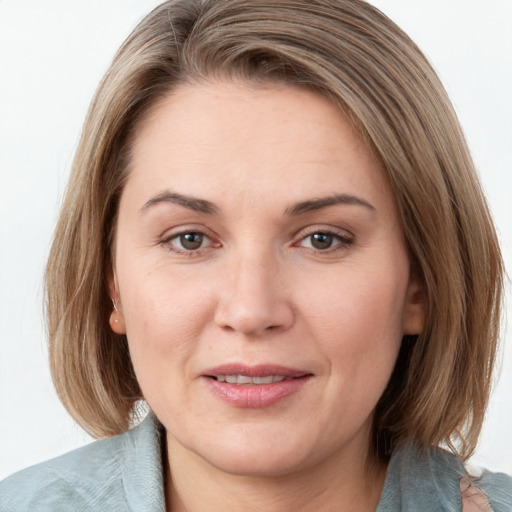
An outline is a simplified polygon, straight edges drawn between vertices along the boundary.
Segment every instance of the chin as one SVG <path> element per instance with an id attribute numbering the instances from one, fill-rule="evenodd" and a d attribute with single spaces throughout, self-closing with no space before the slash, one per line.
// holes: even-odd
<path id="1" fill-rule="evenodd" d="M 244 452 L 238 448 L 231 450 L 225 450 L 221 453 L 212 454 L 207 458 L 203 457 L 209 464 L 226 473 L 243 477 L 277 478 L 299 472 L 307 466 L 303 457 L 296 453 L 292 453 L 281 450 L 277 452 L 261 448 L 254 450 L 248 450 Z"/>
<path id="2" fill-rule="evenodd" d="M 194 453 L 210 465 L 228 474 L 250 477 L 278 477 L 288 475 L 305 469 L 315 464 L 321 455 L 320 446 L 312 442 L 308 443 L 308 436 L 290 435 L 290 429 L 282 426 L 279 430 L 271 429 L 254 429 L 240 426 L 234 431 L 229 429 L 221 435 L 214 435 L 198 443 L 193 441 L 185 447 Z M 309 439 L 313 441 L 314 435 L 309 431 Z M 317 449 L 312 448 L 317 445 Z"/>

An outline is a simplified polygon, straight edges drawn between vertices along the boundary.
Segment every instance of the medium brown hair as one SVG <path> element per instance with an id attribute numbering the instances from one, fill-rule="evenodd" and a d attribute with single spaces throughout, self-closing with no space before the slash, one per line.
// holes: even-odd
<path id="1" fill-rule="evenodd" d="M 473 452 L 479 435 L 488 399 L 498 337 L 502 288 L 502 263 L 495 231 L 460 125 L 440 81 L 420 50 L 395 24 L 375 8 L 360 0 L 173 0 L 160 5 L 140 23 L 118 51 L 93 100 L 82 132 L 46 271 L 48 321 L 51 369 L 57 392 L 70 414 L 93 436 L 113 435 L 128 430 L 135 405 L 142 395 L 133 370 L 125 337 L 112 333 L 108 321 L 112 306 L 105 281 L 112 264 L 111 251 L 115 230 L 117 206 L 126 178 L 133 133 L 144 113 L 180 84 L 220 79 L 243 80 L 265 86 L 278 82 L 307 88 L 327 97 L 349 118 L 384 170 L 396 196 L 413 268 L 424 282 L 427 308 L 426 328 L 419 337 L 405 337 L 394 372 L 374 414 L 373 452 L 386 459 L 399 443 L 412 439 L 424 447 L 446 443 L 465 459 Z"/>

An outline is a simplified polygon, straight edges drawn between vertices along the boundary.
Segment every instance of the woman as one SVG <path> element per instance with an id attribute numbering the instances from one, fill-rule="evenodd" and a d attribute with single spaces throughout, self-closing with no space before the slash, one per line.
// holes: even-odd
<path id="1" fill-rule="evenodd" d="M 121 48 L 96 95 L 86 121 L 47 268 L 48 311 L 52 373 L 59 395 L 72 416 L 91 434 L 108 439 L 16 475 L 2 483 L 0 503 L 8 510 L 319 510 L 511 510 L 512 479 L 499 473 L 472 478 L 461 464 L 474 451 L 485 412 L 496 349 L 502 286 L 502 265 L 494 228 L 457 120 L 437 76 L 411 40 L 378 11 L 361 1 L 175 1 L 162 4 L 143 20 Z M 152 412 L 138 427 L 128 431 L 140 399 L 147 402 Z"/>

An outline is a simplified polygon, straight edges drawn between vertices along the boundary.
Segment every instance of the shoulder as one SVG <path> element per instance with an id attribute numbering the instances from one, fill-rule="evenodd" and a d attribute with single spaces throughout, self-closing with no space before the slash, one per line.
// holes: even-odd
<path id="1" fill-rule="evenodd" d="M 386 480 L 378 512 L 387 512 L 405 510 L 413 512 L 461 511 L 462 507 L 460 481 L 468 476 L 463 464 L 456 456 L 442 449 L 421 449 L 411 444 L 401 448 L 393 455 L 389 464 Z M 484 492 L 494 512 L 512 512 L 512 478 L 503 474 L 486 472 L 479 478 L 470 479 L 476 486 Z"/>
<path id="2" fill-rule="evenodd" d="M 103 496 L 111 496 L 122 500 L 120 452 L 123 448 L 122 436 L 98 441 L 59 457 L 18 472 L 0 483 L 0 503 L 5 511 L 44 510 L 52 511 L 69 510 L 70 505 L 79 510 L 85 510 L 101 502 Z"/>
<path id="3" fill-rule="evenodd" d="M 152 418 L 148 418 L 139 427 L 122 435 L 97 441 L 59 457 L 23 470 L 0 482 L 0 503 L 2 512 L 47 511 L 55 512 L 73 510 L 87 511 L 91 510 L 130 510 L 129 501 L 139 498 L 138 493 L 143 492 L 146 486 L 158 489 L 161 483 L 155 480 L 161 472 L 161 463 Z M 132 490 L 126 491 L 127 483 Z M 133 464 L 136 457 L 139 464 Z"/>
<path id="4" fill-rule="evenodd" d="M 510 512 L 512 509 L 512 477 L 502 473 L 492 473 L 485 470 L 482 475 L 478 478 L 473 479 L 474 484 L 483 491 L 487 498 L 491 507 L 494 512 Z"/>

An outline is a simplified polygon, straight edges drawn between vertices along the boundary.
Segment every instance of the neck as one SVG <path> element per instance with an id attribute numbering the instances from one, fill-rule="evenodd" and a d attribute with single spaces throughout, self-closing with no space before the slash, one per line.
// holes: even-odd
<path id="1" fill-rule="evenodd" d="M 251 476 L 227 473 L 213 466 L 171 439 L 167 439 L 167 453 L 166 496 L 166 507 L 168 512 L 227 512 L 243 510 L 249 512 L 264 510 L 270 512 L 287 512 L 294 510 L 309 512 L 324 510 L 359 512 L 375 512 L 384 484 L 386 469 L 386 464 L 368 459 L 367 454 L 353 453 L 341 458 L 338 453 L 329 460 L 317 465 L 279 476 Z"/>

